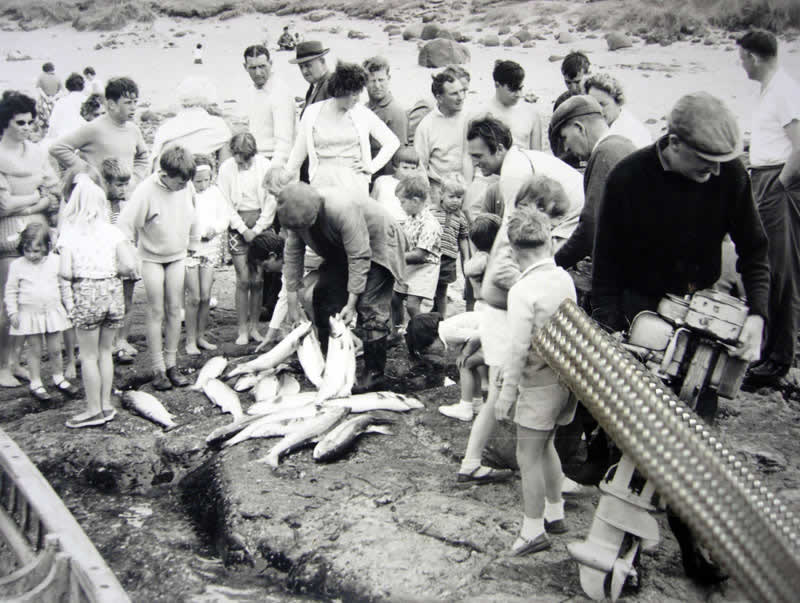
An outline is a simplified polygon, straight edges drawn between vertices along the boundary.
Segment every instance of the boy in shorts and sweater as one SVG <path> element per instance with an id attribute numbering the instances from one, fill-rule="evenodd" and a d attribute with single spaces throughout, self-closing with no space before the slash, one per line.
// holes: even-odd
<path id="1" fill-rule="evenodd" d="M 568 273 L 555 265 L 548 217 L 536 209 L 528 207 L 515 210 L 508 221 L 507 232 L 513 255 L 522 272 L 519 279 L 508 293 L 508 328 L 512 341 L 503 370 L 503 385 L 494 407 L 497 420 L 505 420 L 516 400 L 514 420 L 517 425 L 517 457 L 522 479 L 524 517 L 520 535 L 512 546 L 512 555 L 522 555 L 545 550 L 551 546 L 547 533 L 565 533 L 563 501 L 561 494 L 564 477 L 554 443 L 555 430 L 558 425 L 566 425 L 572 420 L 576 407 L 575 399 L 559 381 L 557 375 L 534 351 L 531 344 L 532 335 L 546 323 L 565 299 L 577 300 L 574 285 Z"/>
<path id="2" fill-rule="evenodd" d="M 437 218 L 442 229 L 441 244 L 441 262 L 433 306 L 433 311 L 438 312 L 446 318 L 447 296 L 448 285 L 456 281 L 457 275 L 457 261 L 460 251 L 463 264 L 470 257 L 469 234 L 469 225 L 462 208 L 463 201 L 466 190 L 466 186 L 460 174 L 452 173 L 444 177 L 441 183 L 441 193 L 439 205 L 431 208 L 431 213 Z"/>

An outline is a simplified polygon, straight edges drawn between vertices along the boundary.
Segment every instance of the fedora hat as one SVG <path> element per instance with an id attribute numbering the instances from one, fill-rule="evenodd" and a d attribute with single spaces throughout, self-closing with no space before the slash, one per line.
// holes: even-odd
<path id="1" fill-rule="evenodd" d="M 296 55 L 295 59 L 290 59 L 288 63 L 297 64 L 304 63 L 323 56 L 329 52 L 329 49 L 323 47 L 322 43 L 318 41 L 303 41 L 296 45 Z"/>

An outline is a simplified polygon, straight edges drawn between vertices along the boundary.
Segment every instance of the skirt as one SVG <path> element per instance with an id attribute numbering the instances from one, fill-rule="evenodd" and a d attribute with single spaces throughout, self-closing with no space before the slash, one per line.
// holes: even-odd
<path id="1" fill-rule="evenodd" d="M 368 196 L 369 192 L 370 176 L 363 173 L 356 173 L 351 167 L 333 160 L 323 160 L 319 162 L 313 178 L 310 184 L 316 188 L 322 188 L 327 187 L 347 190 L 358 189 L 362 189 Z"/>
<path id="2" fill-rule="evenodd" d="M 21 305 L 17 314 L 19 321 L 19 327 L 10 326 L 9 331 L 10 335 L 19 336 L 32 335 L 62 332 L 72 327 L 72 325 L 62 304 L 58 303 L 45 308 L 39 306 Z"/>
<path id="3" fill-rule="evenodd" d="M 431 263 L 423 263 L 421 264 L 408 264 L 406 267 L 406 289 L 405 294 L 416 296 L 426 299 L 432 300 L 436 291 L 440 265 Z"/>

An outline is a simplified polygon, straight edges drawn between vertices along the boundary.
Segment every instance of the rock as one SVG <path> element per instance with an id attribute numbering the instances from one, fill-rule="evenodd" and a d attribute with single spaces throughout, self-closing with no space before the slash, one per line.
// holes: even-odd
<path id="1" fill-rule="evenodd" d="M 423 40 L 432 40 L 437 38 L 440 31 L 440 27 L 433 23 L 428 23 L 423 26 L 420 37 Z"/>
<path id="2" fill-rule="evenodd" d="M 31 60 L 30 56 L 21 52 L 20 50 L 14 50 L 7 53 L 6 57 L 6 61 L 12 62 L 15 61 L 24 61 Z"/>
<path id="3" fill-rule="evenodd" d="M 335 13 L 332 11 L 314 11 L 307 14 L 304 18 L 309 21 L 314 22 L 319 22 L 325 19 L 335 16 Z"/>
<path id="4" fill-rule="evenodd" d="M 433 68 L 442 67 L 451 64 L 462 64 L 470 61 L 470 54 L 468 50 L 457 42 L 445 39 L 435 39 L 426 43 L 420 51 L 418 57 L 418 64 L 424 67 L 429 67 Z"/>
<path id="5" fill-rule="evenodd" d="M 421 37 L 423 26 L 422 24 L 414 24 L 409 26 L 404 30 L 402 35 L 404 40 L 411 40 L 416 39 Z"/>
<path id="6" fill-rule="evenodd" d="M 500 45 L 500 40 L 498 36 L 494 34 L 487 34 L 480 39 L 479 42 L 481 45 L 489 47 L 495 47 Z"/>
<path id="7" fill-rule="evenodd" d="M 101 50 L 103 47 L 104 46 L 100 43 L 97 43 L 94 48 L 94 50 Z"/>
<path id="8" fill-rule="evenodd" d="M 473 39 L 470 35 L 457 31 L 452 33 L 452 39 L 458 42 L 464 43 L 465 42 L 469 42 Z"/>
<path id="9" fill-rule="evenodd" d="M 706 38 L 703 42 L 704 45 L 707 46 L 711 46 L 715 44 L 716 42 L 716 40 L 708 38 Z"/>
<path id="10" fill-rule="evenodd" d="M 511 30 L 509 26 L 501 26 L 498 30 L 497 32 L 498 36 L 509 34 Z"/>
<path id="11" fill-rule="evenodd" d="M 140 121 L 147 123 L 147 122 L 160 121 L 161 119 L 158 114 L 151 110 L 145 110 L 140 116 Z"/>
<path id="12" fill-rule="evenodd" d="M 348 33 L 347 37 L 350 39 L 365 39 L 369 37 L 368 35 L 364 33 L 357 30 L 350 30 Z"/>
<path id="13" fill-rule="evenodd" d="M 767 444 L 762 442 L 755 444 L 737 442 L 735 446 L 742 453 L 759 464 L 759 469 L 765 473 L 784 472 L 789 464 L 784 454 L 774 449 Z"/>
<path id="14" fill-rule="evenodd" d="M 513 36 L 510 36 L 504 40 L 503 45 L 505 47 L 512 47 L 519 46 L 521 43 L 519 39 Z"/>
<path id="15" fill-rule="evenodd" d="M 563 60 L 564 56 L 562 55 L 551 55 L 547 58 L 549 62 L 557 62 Z"/>
<path id="16" fill-rule="evenodd" d="M 576 39 L 575 35 L 570 32 L 561 32 L 556 35 L 559 44 L 564 44 L 575 43 Z"/>
<path id="17" fill-rule="evenodd" d="M 632 47 L 632 41 L 628 35 L 622 32 L 612 32 L 606 35 L 606 42 L 610 51 L 615 51 L 620 49 Z"/>
<path id="18" fill-rule="evenodd" d="M 650 125 L 658 123 L 656 119 L 652 118 L 650 118 L 645 121 L 646 124 L 650 124 Z"/>
<path id="19" fill-rule="evenodd" d="M 434 13 L 427 13 L 422 16 L 422 22 L 425 23 L 430 23 L 436 19 L 437 15 Z"/>
<path id="20" fill-rule="evenodd" d="M 528 41 L 533 39 L 533 35 L 526 29 L 523 28 L 512 35 L 516 38 L 522 43 L 524 43 Z"/>
<path id="21" fill-rule="evenodd" d="M 122 29 L 132 22 L 152 23 L 155 19 L 155 13 L 145 5 L 131 2 L 126 2 L 119 4 L 97 6 L 97 10 L 87 12 L 79 15 L 72 22 L 73 27 L 79 31 L 114 31 Z"/>
<path id="22" fill-rule="evenodd" d="M 173 37 L 174 37 L 178 38 L 186 36 L 186 32 L 182 31 L 181 31 L 173 33 Z"/>
<path id="23" fill-rule="evenodd" d="M 398 33 L 402 31 L 402 29 L 399 25 L 395 24 L 388 24 L 382 29 L 386 33 Z"/>
<path id="24" fill-rule="evenodd" d="M 531 40 L 522 44 L 522 47 L 525 48 L 533 48 L 537 45 L 536 44 L 533 40 Z"/>
<path id="25" fill-rule="evenodd" d="M 328 32 L 334 34 L 338 34 L 340 31 L 340 27 L 338 26 L 332 26 L 328 28 Z"/>

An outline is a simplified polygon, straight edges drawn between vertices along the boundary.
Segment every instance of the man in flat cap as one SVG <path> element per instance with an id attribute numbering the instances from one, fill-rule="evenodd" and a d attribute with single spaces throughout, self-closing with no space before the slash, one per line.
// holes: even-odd
<path id="1" fill-rule="evenodd" d="M 668 118 L 668 132 L 653 145 L 636 151 L 619 162 L 609 175 L 598 215 L 593 256 L 592 300 L 593 317 L 613 331 L 623 330 L 641 310 L 654 310 L 666 293 L 681 295 L 712 286 L 721 274 L 722 239 L 729 233 L 738 251 L 738 269 L 742 276 L 750 312 L 744 324 L 737 354 L 747 361 L 758 360 L 767 312 L 769 291 L 768 243 L 752 195 L 749 177 L 739 157 L 742 151 L 740 131 L 731 111 L 718 99 L 702 91 L 679 98 Z M 701 553 L 686 525 L 671 513 L 668 520 L 681 548 L 684 567 L 690 577 L 703 583 L 723 579 L 718 569 Z M 697 413 L 710 422 L 716 411 L 716 395 L 705 395 L 697 402 Z"/>
<path id="2" fill-rule="evenodd" d="M 395 282 L 404 283 L 405 257 L 405 244 L 403 236 L 396 223 L 382 204 L 375 203 L 365 191 L 336 188 L 314 188 L 303 182 L 288 185 L 278 194 L 277 213 L 281 225 L 288 233 L 285 246 L 283 272 L 287 293 L 289 322 L 296 323 L 300 315 L 298 291 L 302 286 L 306 245 L 323 260 L 313 294 L 311 311 L 322 345 L 326 347 L 330 330 L 329 317 L 337 313 L 347 323 L 357 317 L 357 329 L 364 343 L 365 374 L 361 385 L 354 389 L 354 393 L 384 389 L 387 342 L 391 327 L 391 300 Z"/>

